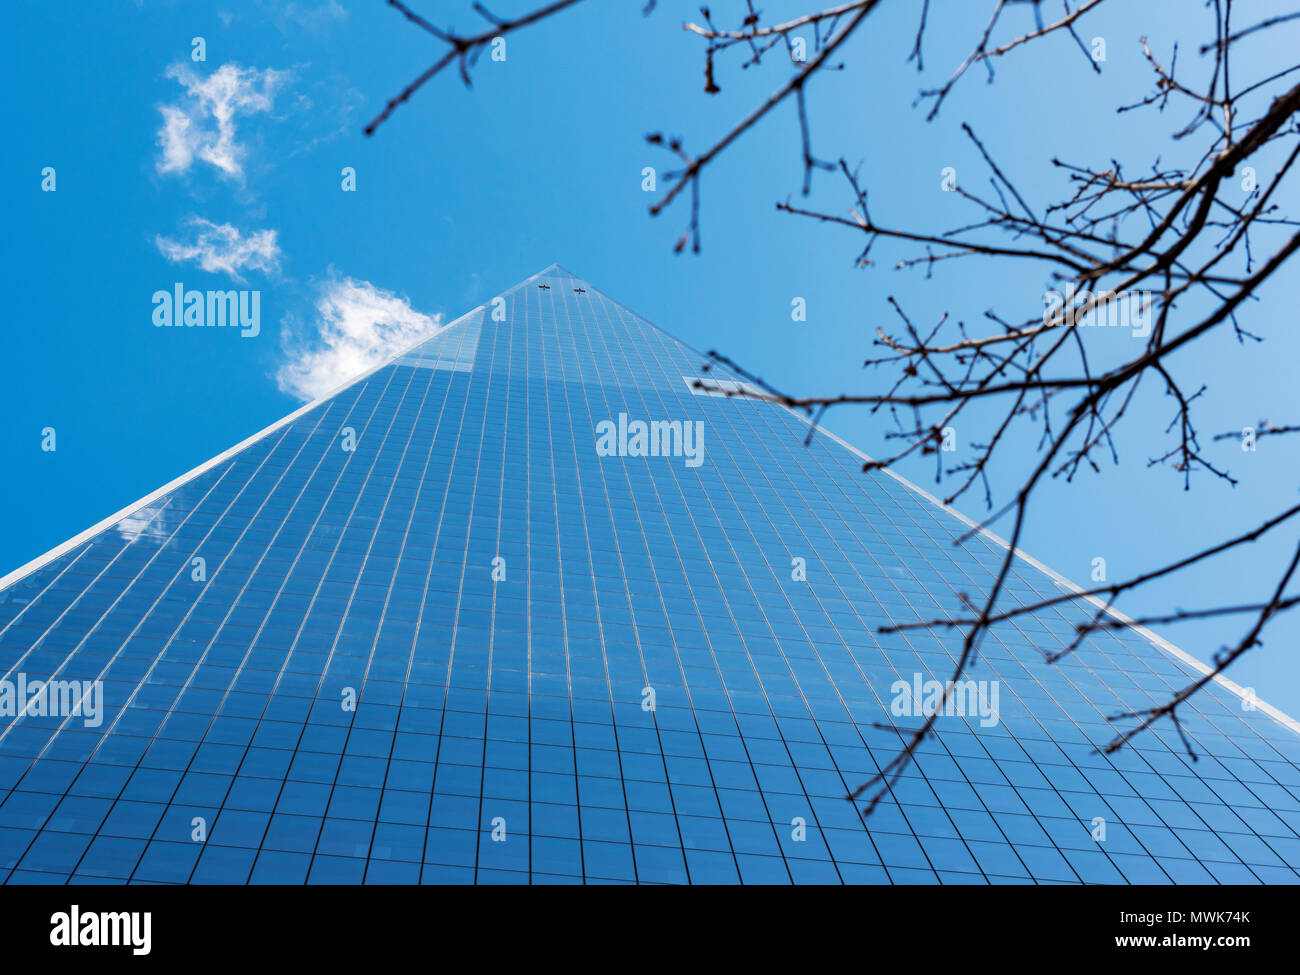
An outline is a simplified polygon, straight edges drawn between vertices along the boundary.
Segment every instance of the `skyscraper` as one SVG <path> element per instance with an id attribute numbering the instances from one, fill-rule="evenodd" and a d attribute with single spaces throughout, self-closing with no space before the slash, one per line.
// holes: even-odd
<path id="1" fill-rule="evenodd" d="M 862 472 L 862 456 L 840 442 L 777 405 L 698 389 L 702 357 L 568 271 L 553 265 L 325 399 L 309 405 L 0 582 L 0 862 L 8 882 L 241 882 L 1250 883 L 1300 880 L 1300 740 L 1295 722 L 1221 680 L 1179 710 L 1196 761 L 1167 721 L 1109 757 L 1096 750 L 1116 733 L 1107 716 L 1161 703 L 1198 673 L 1196 661 L 1143 630 L 1101 631 L 1055 665 L 1042 658 L 1070 641 L 1084 610 L 1063 605 L 995 628 L 932 736 L 869 818 L 845 796 L 891 759 L 952 671 L 960 630 L 879 631 L 882 625 L 962 612 L 961 594 L 986 592 L 1004 550 L 985 533 L 955 545 L 969 523 L 893 474 Z M 1058 594 L 1066 581 L 1022 557 L 1008 580 L 1012 603 Z"/>

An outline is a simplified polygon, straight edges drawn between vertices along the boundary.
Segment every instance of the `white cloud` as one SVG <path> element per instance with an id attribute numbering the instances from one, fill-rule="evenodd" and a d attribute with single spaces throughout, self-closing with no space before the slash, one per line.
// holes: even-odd
<path id="1" fill-rule="evenodd" d="M 258 230 L 244 237 L 233 224 L 217 224 L 199 217 L 192 217 L 187 223 L 198 230 L 192 242 L 184 242 L 159 235 L 155 238 L 156 246 L 167 259 L 175 263 L 194 261 L 207 272 L 223 272 L 238 280 L 242 280 L 241 271 L 248 269 L 270 271 L 278 269 L 280 253 L 276 230 Z"/>
<path id="2" fill-rule="evenodd" d="M 326 0 L 318 4 L 302 3 L 291 0 L 281 9 L 279 21 L 281 30 L 290 22 L 302 27 L 312 33 L 318 34 L 326 32 L 332 25 L 347 21 L 348 11 L 336 0 Z"/>
<path id="3" fill-rule="evenodd" d="M 436 332 L 440 325 L 440 316 L 429 316 L 413 309 L 408 300 L 363 281 L 346 278 L 328 281 L 316 302 L 316 318 L 311 334 L 305 334 L 287 321 L 283 347 L 289 359 L 277 372 L 277 382 L 282 390 L 307 401 L 321 397 Z"/>
<path id="4" fill-rule="evenodd" d="M 164 121 L 157 135 L 161 153 L 156 166 L 160 173 L 188 173 L 196 158 L 217 168 L 224 177 L 242 181 L 244 148 L 236 139 L 235 117 L 272 111 L 276 89 L 289 77 L 287 73 L 269 69 L 243 68 L 232 62 L 223 65 L 204 79 L 188 64 L 173 64 L 165 75 L 178 81 L 186 91 L 178 103 L 159 106 Z"/>

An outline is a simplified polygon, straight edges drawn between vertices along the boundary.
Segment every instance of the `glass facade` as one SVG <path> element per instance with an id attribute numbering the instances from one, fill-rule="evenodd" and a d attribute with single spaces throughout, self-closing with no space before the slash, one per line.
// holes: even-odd
<path id="1" fill-rule="evenodd" d="M 693 391 L 701 356 L 560 267 L 551 267 L 0 590 L 0 671 L 17 704 L 0 721 L 0 874 L 10 883 L 1127 883 L 1293 883 L 1300 879 L 1300 736 L 1217 683 L 1181 711 L 1197 762 L 1165 721 L 1110 757 L 1095 750 L 1115 734 L 1107 716 L 1160 703 L 1195 674 L 1188 664 L 1134 632 L 1103 632 L 1054 666 L 1042 658 L 1068 641 L 1083 610 L 1060 607 L 993 630 L 970 677 L 978 689 L 965 714 L 949 714 L 870 818 L 844 797 L 896 754 L 913 689 L 951 676 L 958 631 L 877 632 L 882 624 L 961 613 L 961 595 L 986 591 L 1003 550 L 984 536 L 954 545 L 966 526 L 943 508 L 823 435 L 805 447 L 806 423 L 775 405 Z M 85 682 L 102 696 L 96 714 L 60 714 L 32 682 Z M 1016 561 L 1008 598 L 1025 602 L 1060 593 L 1057 581 L 1027 562 Z"/>

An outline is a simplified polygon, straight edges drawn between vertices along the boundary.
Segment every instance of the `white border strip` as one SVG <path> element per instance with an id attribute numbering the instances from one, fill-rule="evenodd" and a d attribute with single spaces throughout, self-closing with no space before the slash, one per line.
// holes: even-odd
<path id="1" fill-rule="evenodd" d="M 1084 598 L 1122 623 L 1160 649 L 1203 675 L 1210 675 L 1213 669 L 1144 626 L 1134 623 L 1132 619 L 1095 596 L 1089 595 Z M 884 472 L 914 493 L 923 498 L 1006 550 L 1012 551 L 1008 542 L 889 468 L 883 468 Z M 1214 680 L 1293 732 L 1300 734 L 1300 722 L 1256 697 L 1248 697 L 1246 690 L 1222 674 L 1217 674 Z M 1082 588 L 1022 550 L 1016 549 L 1013 554 L 1073 593 L 1082 593 Z M 870 462 L 874 459 L 819 424 L 817 434 L 827 437 L 863 460 Z M 812 420 L 781 404 L 776 404 L 811 427 Z"/>
<path id="2" fill-rule="evenodd" d="M 327 394 L 303 406 L 216 456 L 165 484 L 160 488 L 102 520 L 75 536 L 0 578 L 0 592 L 62 555 L 99 534 L 133 512 L 148 505 L 336 396 L 340 393 L 401 358 L 425 343 L 467 320 L 477 312 L 486 311 L 487 305 L 479 305 L 432 334 L 403 349 L 389 359 L 358 375 Z M 526 283 L 551 270 L 547 269 L 521 282 Z"/>

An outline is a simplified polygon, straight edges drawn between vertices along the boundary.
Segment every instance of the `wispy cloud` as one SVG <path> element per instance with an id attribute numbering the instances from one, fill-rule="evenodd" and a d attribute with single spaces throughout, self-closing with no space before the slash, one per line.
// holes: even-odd
<path id="1" fill-rule="evenodd" d="M 332 25 L 347 21 L 348 11 L 336 0 L 324 0 L 318 3 L 304 3 L 291 0 L 281 8 L 278 21 L 282 31 L 288 23 L 294 24 L 314 34 L 326 33 Z"/>
<path id="2" fill-rule="evenodd" d="M 242 181 L 245 149 L 236 139 L 236 117 L 272 111 L 276 91 L 287 78 L 289 73 L 268 69 L 244 68 L 232 62 L 225 64 L 206 77 L 202 77 L 188 64 L 173 64 L 166 72 L 167 77 L 177 80 L 186 91 L 178 102 L 159 106 L 164 121 L 157 135 L 160 152 L 156 167 L 160 173 L 188 173 L 197 159 L 212 165 L 226 178 Z"/>
<path id="3" fill-rule="evenodd" d="M 408 300 L 365 281 L 344 278 L 331 280 L 324 285 L 315 305 L 316 317 L 308 329 L 289 321 L 285 323 L 284 348 L 289 360 L 278 370 L 276 378 L 281 389 L 301 399 L 310 401 L 326 394 L 436 332 L 440 325 L 440 317 L 427 315 L 413 309 Z"/>
<path id="4" fill-rule="evenodd" d="M 188 220 L 188 225 L 196 230 L 193 240 L 185 242 L 158 235 L 155 239 L 156 246 L 167 259 L 175 263 L 197 262 L 204 271 L 225 273 L 238 280 L 242 280 L 242 270 L 275 271 L 279 266 L 280 251 L 275 230 L 257 230 L 245 236 L 232 224 L 217 224 L 197 216 Z"/>

